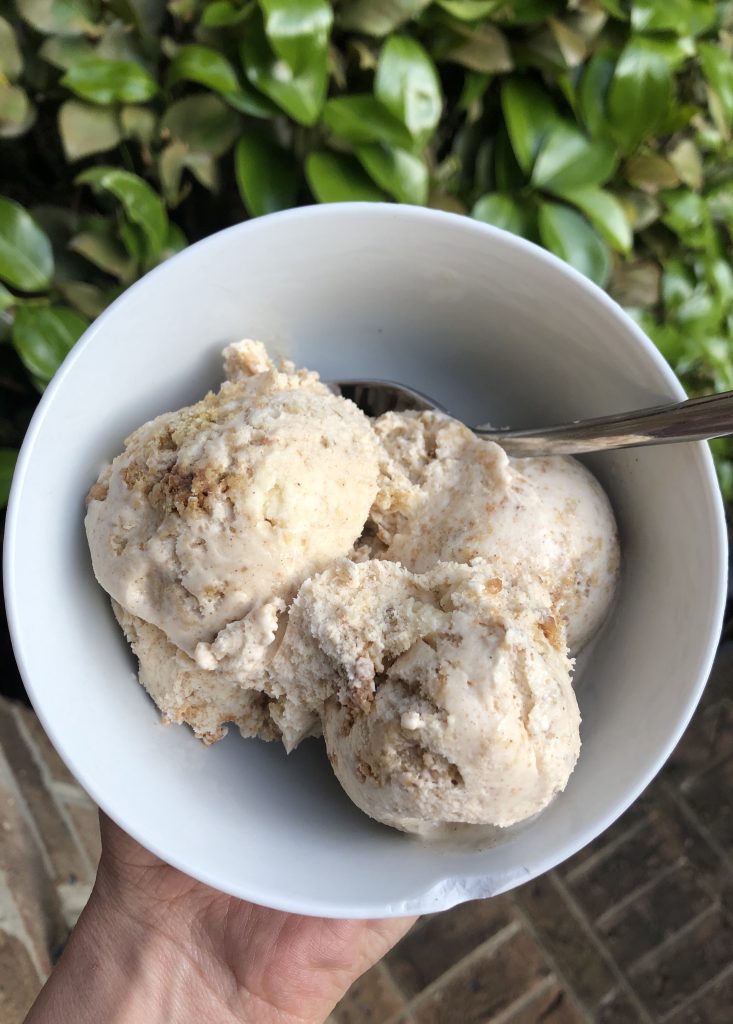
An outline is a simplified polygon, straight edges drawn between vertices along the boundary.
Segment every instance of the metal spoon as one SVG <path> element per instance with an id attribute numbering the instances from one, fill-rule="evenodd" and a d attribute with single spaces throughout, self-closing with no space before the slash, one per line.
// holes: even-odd
<path id="1" fill-rule="evenodd" d="M 512 456 L 567 455 L 631 447 L 701 440 L 733 434 L 733 391 L 672 403 L 667 403 L 646 409 L 537 429 L 519 430 L 482 425 L 471 428 L 477 435 L 498 443 Z M 389 411 L 414 410 L 434 410 L 445 412 L 443 408 L 423 393 L 394 382 L 375 380 L 346 380 L 329 383 L 332 390 L 352 400 L 368 415 L 377 416 Z"/>

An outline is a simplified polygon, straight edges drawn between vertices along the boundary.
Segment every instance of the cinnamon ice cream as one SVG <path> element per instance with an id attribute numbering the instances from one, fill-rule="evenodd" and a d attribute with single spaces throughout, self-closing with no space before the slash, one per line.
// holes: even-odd
<path id="1" fill-rule="evenodd" d="M 335 774 L 351 799 L 371 817 L 405 831 L 425 834 L 451 822 L 488 823 L 504 827 L 538 812 L 564 787 L 579 755 L 579 713 L 572 686 L 563 628 L 554 617 L 550 598 L 534 580 L 525 587 L 505 586 L 489 564 L 478 559 L 469 565 L 445 562 L 423 574 L 414 574 L 395 563 L 374 560 L 357 565 L 345 558 L 305 585 L 297 601 L 305 604 L 307 626 L 314 648 L 325 655 L 334 684 L 321 712 L 327 751 Z"/>
<path id="2" fill-rule="evenodd" d="M 509 458 L 499 445 L 483 440 L 459 422 L 440 413 L 388 413 L 377 420 L 374 426 L 384 450 L 380 490 L 371 513 L 381 557 L 399 562 L 415 572 L 423 572 L 446 560 L 464 562 L 479 557 L 487 560 L 501 576 L 520 581 L 529 574 L 551 592 L 559 617 L 566 622 L 569 648 L 577 653 L 596 631 L 609 609 L 618 571 L 619 552 L 614 519 L 608 499 L 595 478 L 577 460 L 565 457 Z"/>
<path id="3" fill-rule="evenodd" d="M 128 612 L 154 625 L 201 667 L 213 671 L 219 664 L 242 677 L 260 672 L 263 649 L 271 643 L 278 619 L 304 579 L 326 567 L 335 558 L 348 553 L 361 532 L 376 492 L 378 457 L 370 422 L 353 404 L 335 396 L 311 373 L 273 366 L 259 342 L 244 342 L 227 347 L 224 354 L 227 381 L 195 405 L 157 417 L 127 437 L 124 450 L 106 469 L 91 492 L 86 524 L 94 571 L 101 585 Z"/>
<path id="4" fill-rule="evenodd" d="M 398 829 L 424 834 L 451 822 L 508 826 L 540 811 L 565 785 L 578 756 L 580 718 L 571 683 L 572 659 L 607 616 L 618 571 L 618 540 L 609 501 L 594 478 L 572 458 L 517 459 L 440 413 L 389 413 L 372 422 L 350 402 L 331 393 L 315 374 L 271 361 L 259 342 L 240 342 L 224 350 L 226 382 L 195 405 L 160 416 L 136 430 L 90 491 L 86 525 L 94 570 L 139 661 L 139 678 L 169 722 L 187 723 L 202 741 L 214 742 L 234 723 L 244 736 L 282 740 L 289 751 L 306 737 L 323 735 L 334 771 L 351 799 L 369 815 Z"/>
<path id="5" fill-rule="evenodd" d="M 208 743 L 224 735 L 226 722 L 238 723 L 247 735 L 255 734 L 238 710 L 237 690 L 258 688 L 260 706 L 268 703 L 262 694 L 265 664 L 281 618 L 302 582 L 351 550 L 377 493 L 379 450 L 370 421 L 350 402 L 333 394 L 316 376 L 286 364 L 276 370 L 260 342 L 244 341 L 224 349 L 225 383 L 193 406 L 161 416 L 129 435 L 123 452 L 102 473 L 89 494 L 86 528 L 96 579 L 117 604 L 118 615 L 140 664 L 140 678 L 169 721 L 185 722 Z M 259 734 L 271 736 L 278 730 L 268 721 Z"/>

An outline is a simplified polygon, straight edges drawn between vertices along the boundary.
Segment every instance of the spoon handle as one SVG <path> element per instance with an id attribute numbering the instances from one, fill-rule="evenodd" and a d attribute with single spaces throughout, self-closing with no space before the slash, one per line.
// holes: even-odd
<path id="1" fill-rule="evenodd" d="M 497 429 L 486 425 L 473 428 L 476 434 L 501 444 L 508 454 L 516 456 L 530 456 L 570 454 L 706 439 L 733 434 L 733 390 L 670 404 L 665 404 L 646 409 L 550 427 L 540 431 L 533 429 L 527 430 Z"/>

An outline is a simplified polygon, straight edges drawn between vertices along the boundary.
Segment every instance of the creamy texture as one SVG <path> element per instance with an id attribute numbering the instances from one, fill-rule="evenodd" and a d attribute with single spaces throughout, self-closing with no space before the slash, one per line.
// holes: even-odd
<path id="1" fill-rule="evenodd" d="M 259 689 L 249 689 L 223 675 L 202 669 L 184 652 L 169 641 L 161 630 L 128 612 L 113 600 L 113 611 L 139 663 L 139 680 L 161 710 L 167 723 L 189 724 L 197 738 L 208 744 L 224 738 L 227 723 L 235 723 L 243 736 L 275 739 L 280 735 L 269 714 L 269 699 Z"/>
<path id="2" fill-rule="evenodd" d="M 550 591 L 559 614 L 567 623 L 568 644 L 576 653 L 595 632 L 608 611 L 618 571 L 618 543 L 613 515 L 606 495 L 594 477 L 575 459 L 558 457 L 510 459 L 499 445 L 484 441 L 459 422 L 437 413 L 389 413 L 377 420 L 375 428 L 384 449 L 380 489 L 371 514 L 381 557 L 399 562 L 415 572 L 423 572 L 444 561 L 467 562 L 474 558 L 485 558 L 501 576 L 521 582 L 530 576 Z"/>
<path id="3" fill-rule="evenodd" d="M 331 765 L 346 792 L 368 815 L 397 828 L 424 834 L 450 822 L 487 823 L 506 826 L 538 812 L 565 786 L 579 752 L 579 712 L 571 684 L 563 627 L 553 618 L 550 597 L 537 585 L 505 587 L 490 565 L 478 559 L 470 565 L 445 563 L 419 576 L 393 563 L 376 560 L 356 565 L 344 559 L 312 582 L 305 602 L 309 631 L 315 651 L 325 654 L 338 685 L 326 701 L 322 724 Z"/>
<path id="4" fill-rule="evenodd" d="M 594 478 L 574 459 L 514 459 L 442 413 L 390 413 L 370 422 L 352 403 L 334 395 L 311 373 L 272 363 L 259 342 L 240 342 L 225 349 L 225 384 L 193 406 L 161 416 L 135 431 L 90 491 L 86 524 L 94 571 L 113 600 L 114 611 L 138 660 L 140 680 L 169 722 L 187 723 L 203 742 L 214 742 L 234 723 L 245 737 L 282 740 L 289 751 L 307 736 L 324 735 L 330 761 L 345 791 L 367 814 L 396 828 L 423 834 L 454 823 L 509 825 L 537 813 L 564 787 L 578 757 L 580 717 L 571 684 L 571 656 L 585 644 L 607 614 L 618 571 L 618 540 L 609 501 Z"/>
<path id="5" fill-rule="evenodd" d="M 133 433 L 91 493 L 86 524 L 94 571 L 101 585 L 128 612 L 158 627 L 168 639 L 205 669 L 223 668 L 240 676 L 259 674 L 264 650 L 272 640 L 277 617 L 303 581 L 349 551 L 361 531 L 376 491 L 378 456 L 370 422 L 353 404 L 333 395 L 315 376 L 288 366 L 276 371 L 259 342 L 242 342 L 225 350 L 226 383 L 195 405 L 160 416 Z"/>

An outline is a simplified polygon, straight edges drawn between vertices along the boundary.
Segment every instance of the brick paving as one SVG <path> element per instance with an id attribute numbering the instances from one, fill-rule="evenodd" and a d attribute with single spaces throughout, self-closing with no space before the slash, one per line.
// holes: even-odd
<path id="1" fill-rule="evenodd" d="M 606 834 L 559 868 L 507 895 L 422 918 L 387 958 L 360 979 L 333 1012 L 328 1024 L 693 1024 L 731 1024 L 733 1014 L 733 641 L 723 645 L 700 708 L 670 764 L 634 806 Z M 0 1023 L 19 1024 L 57 956 L 88 894 L 100 851 L 95 810 L 57 757 L 32 713 L 19 704 L 0 700 Z"/>
<path id="2" fill-rule="evenodd" d="M 1 699 L 0 710 L 0 1024 L 19 1024 L 60 952 L 90 892 L 100 851 L 96 809 L 65 768 L 31 711 L 22 704 Z"/>
<path id="3" fill-rule="evenodd" d="M 630 810 L 597 841 L 553 871 L 496 900 L 466 904 L 448 912 L 421 919 L 389 956 L 356 984 L 332 1014 L 333 1024 L 361 1021 L 383 1024 L 648 1024 L 732 1024 L 733 1007 L 733 642 L 722 647 L 712 676 L 694 720 L 666 768 Z"/>

